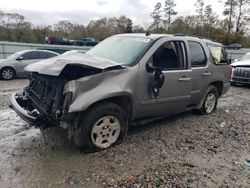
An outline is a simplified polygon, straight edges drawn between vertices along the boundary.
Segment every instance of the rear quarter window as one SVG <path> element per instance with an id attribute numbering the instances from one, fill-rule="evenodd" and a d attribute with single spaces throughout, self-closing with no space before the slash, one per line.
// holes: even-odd
<path id="1" fill-rule="evenodd" d="M 49 58 L 57 56 L 56 55 L 56 54 L 48 52 L 38 52 L 39 54 L 39 59 L 45 59 Z"/>
<path id="2" fill-rule="evenodd" d="M 227 63 L 228 60 L 227 53 L 222 46 L 211 44 L 207 44 L 208 48 L 210 52 L 211 58 L 212 56 L 213 62 L 214 64 L 219 65 L 217 64 Z"/>

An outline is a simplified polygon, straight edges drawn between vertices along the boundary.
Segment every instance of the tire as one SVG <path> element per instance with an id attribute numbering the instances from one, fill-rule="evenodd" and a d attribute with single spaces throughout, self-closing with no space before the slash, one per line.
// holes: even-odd
<path id="1" fill-rule="evenodd" d="M 2 75 L 0 75 L 2 79 L 6 80 L 10 80 L 14 78 L 15 74 L 15 73 L 14 69 L 7 67 L 6 68 L 2 68 L 1 72 L 0 73 Z"/>
<path id="2" fill-rule="evenodd" d="M 200 108 L 197 109 L 198 113 L 202 114 L 203 115 L 207 115 L 212 113 L 216 110 L 219 96 L 218 91 L 216 87 L 212 85 L 210 85 L 207 89 L 205 93 L 203 99 L 202 97 Z"/>
<path id="3" fill-rule="evenodd" d="M 233 86 L 237 86 L 237 84 L 233 82 L 230 82 L 230 85 Z"/>
<path id="4" fill-rule="evenodd" d="M 81 151 L 85 153 L 89 153 L 99 151 L 110 147 L 115 144 L 121 143 L 126 135 L 128 128 L 128 119 L 126 114 L 123 109 L 119 106 L 113 103 L 105 102 L 106 103 L 101 103 L 94 106 L 81 117 L 79 119 L 78 128 L 74 129 L 73 134 L 73 142 L 78 146 Z"/>

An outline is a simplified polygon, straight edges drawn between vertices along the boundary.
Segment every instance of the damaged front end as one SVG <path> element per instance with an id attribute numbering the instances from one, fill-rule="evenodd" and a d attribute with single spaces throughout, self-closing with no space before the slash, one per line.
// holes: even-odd
<path id="1" fill-rule="evenodd" d="M 71 122 L 71 120 L 75 118 L 76 113 L 68 113 L 69 107 L 72 101 L 73 92 L 69 87 L 71 82 L 77 79 L 91 75 L 100 73 L 108 69 L 112 69 L 113 65 L 106 63 L 106 67 L 98 67 L 98 62 L 91 59 L 92 66 L 91 67 L 89 61 L 84 61 L 85 56 L 82 56 L 83 62 L 74 63 L 74 57 L 72 57 L 72 61 L 61 59 L 59 58 L 51 60 L 37 63 L 28 67 L 28 71 L 32 72 L 29 78 L 30 82 L 28 86 L 23 89 L 23 92 L 19 93 L 12 94 L 10 98 L 10 107 L 25 121 L 30 124 L 38 127 L 45 128 L 53 126 L 60 125 L 60 122 Z"/>
<path id="2" fill-rule="evenodd" d="M 24 88 L 23 92 L 21 93 L 12 94 L 10 99 L 11 103 L 10 107 L 14 109 L 20 117 L 28 123 L 36 126 L 46 128 L 51 126 L 58 125 L 60 121 L 64 119 L 70 117 L 66 117 L 68 110 L 72 97 L 72 92 L 64 92 L 64 87 L 68 80 L 57 77 L 49 76 L 45 75 L 33 74 L 30 80 L 28 87 Z"/>

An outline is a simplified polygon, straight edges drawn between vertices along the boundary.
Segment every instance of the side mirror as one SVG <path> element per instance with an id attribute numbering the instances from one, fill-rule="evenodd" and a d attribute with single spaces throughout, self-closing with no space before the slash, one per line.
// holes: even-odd
<path id="1" fill-rule="evenodd" d="M 155 66 L 152 56 L 146 64 L 146 71 L 150 73 L 153 73 L 158 70 L 158 71 L 162 71 L 162 68 L 160 67 Z"/>
<path id="2" fill-rule="evenodd" d="M 23 60 L 24 59 L 21 55 L 20 57 L 17 57 L 16 60 L 19 61 Z"/>
<path id="3" fill-rule="evenodd" d="M 152 73 L 155 71 L 155 67 L 153 65 L 153 60 L 150 59 L 146 64 L 146 70 L 147 72 Z"/>

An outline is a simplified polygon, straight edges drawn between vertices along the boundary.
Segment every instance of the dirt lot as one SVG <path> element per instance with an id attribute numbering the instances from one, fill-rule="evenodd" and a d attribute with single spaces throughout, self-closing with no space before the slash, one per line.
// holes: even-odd
<path id="1" fill-rule="evenodd" d="M 191 112 L 182 114 L 149 124 L 130 128 L 129 133 L 125 142 L 110 149 L 92 154 L 82 154 L 72 143 L 68 141 L 64 132 L 58 128 L 52 128 L 45 131 L 48 142 L 46 146 L 40 130 L 27 125 L 7 106 L 9 93 L 22 89 L 27 83 L 27 80 L 0 81 L 0 187 L 149 187 L 250 187 L 250 168 L 243 164 L 244 160 L 250 157 L 250 87 L 232 87 L 229 93 L 220 99 L 217 111 L 213 114 L 208 116 L 201 116 Z"/>

